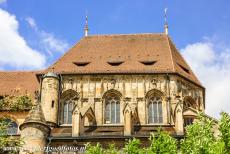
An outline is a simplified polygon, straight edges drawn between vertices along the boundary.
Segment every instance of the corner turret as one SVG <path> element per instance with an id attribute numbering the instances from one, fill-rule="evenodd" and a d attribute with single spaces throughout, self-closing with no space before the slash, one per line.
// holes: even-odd
<path id="1" fill-rule="evenodd" d="M 47 124 L 41 107 L 40 103 L 37 103 L 36 106 L 33 107 L 27 116 L 25 120 L 19 127 L 21 131 L 21 137 L 25 143 L 24 144 L 22 149 L 24 150 L 19 152 L 21 153 L 19 154 L 24 154 L 29 152 L 36 152 L 36 154 L 42 154 L 45 152 L 41 149 L 44 148 L 46 145 L 46 139 L 50 131 L 50 127 Z"/>
<path id="2" fill-rule="evenodd" d="M 53 72 L 49 72 L 43 76 L 41 87 L 41 106 L 44 113 L 45 118 L 49 126 L 54 126 L 58 124 L 58 110 L 59 92 L 59 75 Z"/>

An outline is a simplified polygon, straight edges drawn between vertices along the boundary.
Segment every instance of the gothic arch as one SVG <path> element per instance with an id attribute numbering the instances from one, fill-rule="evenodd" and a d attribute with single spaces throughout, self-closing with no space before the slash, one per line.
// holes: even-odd
<path id="1" fill-rule="evenodd" d="M 116 124 L 121 123 L 122 115 L 122 108 L 121 106 L 122 96 L 121 92 L 118 91 L 114 89 L 110 89 L 104 93 L 102 97 L 103 107 L 103 123 L 106 124 Z"/>
<path id="2" fill-rule="evenodd" d="M 124 105 L 123 114 L 124 116 L 127 112 L 131 114 L 133 118 L 132 121 L 134 124 L 139 124 L 140 122 L 140 121 L 137 110 L 137 105 L 135 104 L 131 104 L 127 103 Z"/>
<path id="3" fill-rule="evenodd" d="M 113 94 L 117 96 L 121 99 L 122 97 L 122 93 L 120 91 L 113 89 L 111 89 L 109 90 L 103 93 L 105 94 L 102 95 L 102 99 L 106 99 L 104 98 L 107 97 L 109 95 Z"/>
<path id="4" fill-rule="evenodd" d="M 162 101 L 164 96 L 165 96 L 164 92 L 161 91 L 157 89 L 152 89 L 148 91 L 145 95 L 145 99 L 148 99 L 152 97 L 152 96 L 156 96 L 161 97 Z"/>
<path id="5" fill-rule="evenodd" d="M 65 92 L 62 92 L 61 96 L 61 100 L 65 100 L 69 99 L 74 100 L 81 98 L 80 97 L 79 93 L 74 90 L 70 89 L 67 90 L 63 91 Z"/>
<path id="6" fill-rule="evenodd" d="M 59 111 L 60 115 L 60 120 L 61 124 L 72 124 L 72 112 L 75 106 L 77 99 L 78 101 L 80 97 L 79 93 L 74 90 L 70 89 L 69 89 L 65 91 L 61 94 L 60 101 L 60 107 Z"/>
<path id="7" fill-rule="evenodd" d="M 4 118 L 9 119 L 17 123 L 17 125 L 21 125 L 20 124 L 17 119 L 16 116 L 13 115 L 9 113 L 5 113 L 5 114 L 0 115 L 0 118 Z"/>
<path id="8" fill-rule="evenodd" d="M 7 129 L 7 134 L 10 135 L 15 135 L 19 133 L 19 125 L 20 125 L 15 116 L 14 116 L 10 114 L 4 114 L 0 116 L 0 118 L 4 118 L 3 120 L 7 122 L 7 123 L 11 123 L 10 124 Z"/>
<path id="9" fill-rule="evenodd" d="M 147 123 L 151 124 L 158 123 L 163 123 L 167 120 L 167 116 L 165 117 L 162 115 L 167 115 L 167 111 L 166 106 L 164 102 L 165 95 L 164 94 L 162 91 L 155 89 L 151 89 L 153 90 L 148 91 L 145 96 L 146 108 L 146 114 L 147 120 L 146 118 Z"/>

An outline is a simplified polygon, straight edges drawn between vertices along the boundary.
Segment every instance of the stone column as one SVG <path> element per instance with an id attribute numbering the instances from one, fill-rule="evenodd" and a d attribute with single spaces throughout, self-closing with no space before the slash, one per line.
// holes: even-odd
<path id="1" fill-rule="evenodd" d="M 84 129 L 84 121 L 78 108 L 75 108 L 75 111 L 73 112 L 72 119 L 72 137 L 76 137 L 80 136 L 82 132 Z"/>
<path id="2" fill-rule="evenodd" d="M 131 136 L 132 134 L 132 117 L 131 110 L 130 112 L 127 108 L 124 113 L 124 136 Z"/>
<path id="3" fill-rule="evenodd" d="M 178 104 L 175 110 L 175 125 L 176 131 L 178 135 L 183 135 L 184 133 L 184 123 L 183 114 L 183 110 L 181 104 Z"/>

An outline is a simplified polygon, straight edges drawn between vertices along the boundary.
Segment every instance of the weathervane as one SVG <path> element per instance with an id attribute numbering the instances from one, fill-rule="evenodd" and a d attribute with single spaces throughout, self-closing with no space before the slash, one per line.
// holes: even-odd
<path id="1" fill-rule="evenodd" d="M 164 19 L 165 21 L 164 26 L 165 34 L 168 35 L 168 29 L 167 16 L 167 8 L 165 8 L 164 11 Z"/>

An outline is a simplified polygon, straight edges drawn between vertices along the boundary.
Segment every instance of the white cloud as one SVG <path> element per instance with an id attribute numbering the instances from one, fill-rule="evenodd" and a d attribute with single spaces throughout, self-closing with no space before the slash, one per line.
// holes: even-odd
<path id="1" fill-rule="evenodd" d="M 0 0 L 0 4 L 6 3 L 8 1 L 6 0 Z"/>
<path id="2" fill-rule="evenodd" d="M 55 38 L 54 35 L 51 34 L 44 31 L 42 31 L 40 32 L 41 42 L 44 46 L 47 51 L 49 51 L 49 53 L 51 53 L 56 51 L 58 52 L 63 53 L 68 49 L 69 45 L 66 41 L 59 39 Z"/>
<path id="3" fill-rule="evenodd" d="M 220 49 L 216 48 L 218 46 L 218 42 L 214 42 L 209 40 L 209 41 L 200 42 L 192 44 L 187 45 L 184 49 L 181 50 L 183 55 L 198 76 L 201 81 L 206 89 L 206 113 L 219 119 L 219 112 L 224 111 L 230 113 L 230 94 L 229 96 L 230 88 L 230 47 L 225 47 Z"/>
<path id="4" fill-rule="evenodd" d="M 32 17 L 28 17 L 24 19 L 27 21 L 27 22 L 36 33 L 38 35 L 41 46 L 46 50 L 44 51 L 48 52 L 51 56 L 56 52 L 63 53 L 69 48 L 69 44 L 64 40 L 59 39 L 57 38 L 52 34 L 43 30 L 39 29 L 35 21 Z"/>
<path id="5" fill-rule="evenodd" d="M 29 25 L 33 28 L 37 28 L 37 27 L 36 23 L 34 19 L 30 17 L 26 17 L 25 19 Z"/>
<path id="6" fill-rule="evenodd" d="M 29 47 L 27 43 L 22 36 L 18 33 L 19 24 L 15 16 L 2 9 L 0 9 L 0 56 L 0 67 L 4 68 L 5 67 L 9 66 L 18 69 L 32 69 L 43 68 L 45 65 L 46 60 L 44 55 L 43 55 L 38 51 Z"/>

